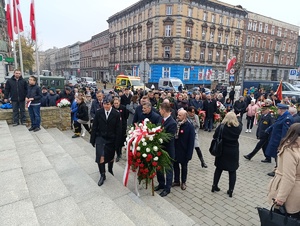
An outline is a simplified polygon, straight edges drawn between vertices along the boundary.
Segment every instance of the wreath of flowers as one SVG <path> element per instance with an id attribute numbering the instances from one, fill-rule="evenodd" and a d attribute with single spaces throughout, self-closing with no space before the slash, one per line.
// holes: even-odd
<path id="1" fill-rule="evenodd" d="M 171 138 L 171 134 L 165 132 L 162 127 L 151 123 L 147 117 L 143 122 L 138 125 L 131 127 L 127 134 L 125 144 L 127 159 L 126 166 L 124 174 L 123 181 L 124 186 L 127 186 L 129 174 L 130 170 L 135 173 L 135 178 L 136 176 L 140 185 L 143 181 L 146 185 L 146 190 L 151 181 L 152 183 L 152 195 L 154 195 L 154 183 L 153 179 L 156 175 L 157 171 L 161 171 L 163 173 L 166 171 L 171 169 L 172 164 L 172 160 L 167 152 L 162 148 L 162 144 L 170 140 Z M 135 183 L 136 189 L 138 195 L 137 187 L 137 183 Z"/>
<path id="2" fill-rule="evenodd" d="M 65 98 L 62 98 L 56 101 L 56 106 L 61 108 L 66 107 L 72 106 L 71 105 L 71 104 L 69 100 Z"/>

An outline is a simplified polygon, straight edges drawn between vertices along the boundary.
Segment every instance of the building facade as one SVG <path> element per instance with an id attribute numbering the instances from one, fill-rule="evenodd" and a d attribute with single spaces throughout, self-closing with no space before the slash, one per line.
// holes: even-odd
<path id="1" fill-rule="evenodd" d="M 91 49 L 92 44 L 91 40 L 89 40 L 80 44 L 80 57 L 81 55 L 80 62 L 80 76 L 91 77 L 92 77 L 92 47 Z"/>
<path id="2" fill-rule="evenodd" d="M 55 57 L 56 71 L 56 75 L 61 75 L 67 78 L 71 75 L 70 58 L 70 53 L 69 46 L 68 46 L 61 48 L 56 52 Z"/>
<path id="3" fill-rule="evenodd" d="M 186 84 L 210 84 L 212 80 L 224 80 L 226 64 L 228 58 L 234 55 L 238 57 L 242 46 L 242 35 L 246 13 L 243 9 L 236 7 L 217 1 L 175 0 L 162 0 L 160 1 L 151 0 L 147 1 L 141 1 L 112 16 L 108 19 L 110 35 L 110 68 L 111 72 L 116 74 L 123 73 L 134 75 L 141 75 L 138 66 L 140 62 L 145 60 L 150 64 L 149 77 L 149 83 L 157 83 L 160 77 L 175 77 L 179 78 Z M 116 65 L 119 65 L 119 71 L 114 70 Z"/>
<path id="4" fill-rule="evenodd" d="M 54 47 L 45 51 L 45 67 L 47 67 L 42 69 L 47 70 L 48 70 L 52 72 L 52 74 L 55 74 L 56 70 L 56 61 L 55 56 L 57 51 L 58 51 L 60 50 L 56 47 Z"/>
<path id="5" fill-rule="evenodd" d="M 110 76 L 109 75 L 109 30 L 104 31 L 93 36 L 92 36 L 91 40 L 92 58 L 92 77 L 97 80 L 103 81 L 104 80 L 111 80 Z"/>
<path id="6" fill-rule="evenodd" d="M 70 74 L 75 76 L 79 76 L 80 74 L 80 46 L 81 42 L 77 42 L 69 46 L 69 52 L 70 58 L 69 56 L 70 62 Z"/>
<path id="7" fill-rule="evenodd" d="M 296 68 L 297 57 L 298 41 L 299 27 L 278 20 L 254 13 L 248 13 L 247 31 L 244 36 L 246 44 L 245 73 L 245 80 L 269 80 L 276 81 L 281 80 L 288 81 L 289 77 L 289 70 Z"/>
<path id="8" fill-rule="evenodd" d="M 5 60 L 6 58 L 10 56 L 10 47 L 8 34 L 7 29 L 7 25 L 5 13 L 5 2 L 4 0 L 0 0 L 0 31 L 1 29 L 0 36 L 0 82 L 3 82 L 5 77 L 9 71 L 8 64 Z"/>
<path id="9" fill-rule="evenodd" d="M 300 36 L 298 36 L 298 41 L 297 52 L 297 56 L 296 67 L 299 68 L 298 70 L 300 73 L 300 68 L 299 69 L 300 66 Z M 300 77 L 300 74 L 299 75 Z"/>

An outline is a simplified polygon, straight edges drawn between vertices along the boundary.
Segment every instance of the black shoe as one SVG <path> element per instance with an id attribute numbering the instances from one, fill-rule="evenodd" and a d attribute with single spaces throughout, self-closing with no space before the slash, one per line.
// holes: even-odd
<path id="1" fill-rule="evenodd" d="M 19 125 L 19 123 L 14 123 L 13 126 L 14 127 Z"/>
<path id="2" fill-rule="evenodd" d="M 208 132 L 211 132 L 211 129 L 209 129 Z"/>
<path id="3" fill-rule="evenodd" d="M 81 137 L 79 135 L 75 134 L 71 137 L 74 138 L 76 138 Z"/>
<path id="4" fill-rule="evenodd" d="M 271 160 L 267 159 L 263 159 L 265 160 L 261 160 L 261 162 L 266 163 L 271 163 Z"/>
<path id="5" fill-rule="evenodd" d="M 248 160 L 251 160 L 251 157 L 248 155 L 244 155 L 244 158 Z"/>
<path id="6" fill-rule="evenodd" d="M 172 185 L 172 187 L 180 186 L 180 182 L 173 182 Z"/>
<path id="7" fill-rule="evenodd" d="M 162 189 L 164 189 L 164 187 L 159 185 L 155 187 L 154 190 L 154 191 L 158 191 Z"/>
<path id="8" fill-rule="evenodd" d="M 229 197 L 232 197 L 233 190 L 228 190 L 227 193 Z"/>
<path id="9" fill-rule="evenodd" d="M 163 197 L 167 196 L 170 192 L 171 191 L 164 190 L 159 194 L 162 198 Z"/>
<path id="10" fill-rule="evenodd" d="M 186 190 L 186 184 L 184 183 L 181 184 L 181 189 L 184 190 Z"/>
<path id="11" fill-rule="evenodd" d="M 273 171 L 269 173 L 266 175 L 273 177 L 275 176 L 275 172 Z"/>
<path id="12" fill-rule="evenodd" d="M 108 172 L 112 174 L 114 177 L 113 168 L 113 162 L 109 162 L 108 165 Z"/>
<path id="13" fill-rule="evenodd" d="M 212 185 L 212 187 L 211 192 L 215 192 L 216 190 L 216 192 L 220 191 L 220 188 L 218 186 Z"/>
<path id="14" fill-rule="evenodd" d="M 36 127 L 32 127 L 27 130 L 32 131 L 35 129 L 35 128 Z"/>
<path id="15" fill-rule="evenodd" d="M 116 162 L 119 162 L 121 158 L 121 156 L 117 156 L 116 158 Z"/>
<path id="16" fill-rule="evenodd" d="M 36 131 L 42 130 L 38 127 L 34 129 L 33 132 L 38 132 Z"/>
<path id="17" fill-rule="evenodd" d="M 204 129 L 204 131 L 208 131 L 208 129 Z"/>
<path id="18" fill-rule="evenodd" d="M 102 186 L 104 182 L 104 181 L 106 178 L 105 174 L 101 174 L 100 180 L 98 182 L 98 186 Z"/>

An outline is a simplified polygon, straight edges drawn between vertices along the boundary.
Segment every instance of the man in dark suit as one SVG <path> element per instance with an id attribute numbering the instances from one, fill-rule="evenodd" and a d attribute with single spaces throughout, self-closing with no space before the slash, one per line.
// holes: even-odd
<path id="1" fill-rule="evenodd" d="M 163 148 L 166 152 L 168 152 L 169 156 L 173 159 L 175 158 L 175 142 L 174 137 L 176 132 L 177 126 L 177 125 L 176 121 L 172 118 L 171 113 L 171 107 L 169 103 L 165 103 L 163 102 L 160 106 L 160 110 L 159 108 L 160 113 L 163 118 L 162 123 L 162 125 L 165 131 L 166 132 L 172 135 L 172 137 L 169 141 L 162 144 Z M 155 191 L 157 191 L 161 189 L 163 189 L 163 190 L 160 194 L 161 198 L 169 194 L 171 189 L 173 177 L 173 168 L 172 168 L 167 171 L 166 172 L 166 178 L 164 175 L 161 171 L 157 171 L 157 177 L 159 185 L 155 187 Z"/>
<path id="2" fill-rule="evenodd" d="M 261 148 L 262 148 L 265 158 L 265 159 L 261 161 L 265 163 L 269 163 L 271 162 L 271 158 L 265 154 L 265 153 L 268 143 L 269 134 L 266 133 L 265 130 L 274 123 L 274 118 L 271 114 L 269 108 L 269 106 L 263 106 L 261 109 L 261 116 L 258 123 L 256 135 L 259 140 L 259 141 L 256 146 L 252 152 L 244 156 L 247 160 L 251 160 L 257 153 Z"/>
<path id="3" fill-rule="evenodd" d="M 91 120 L 92 122 L 94 118 L 97 110 L 100 110 L 98 109 L 103 108 L 103 93 L 101 91 L 97 91 L 96 95 L 96 99 L 94 100 L 93 101 L 91 107 L 90 114 Z"/>
<path id="4" fill-rule="evenodd" d="M 294 107 L 289 107 L 289 113 L 293 116 L 294 122 L 295 123 L 300 123 L 300 117 L 297 113 L 297 109 Z"/>
<path id="5" fill-rule="evenodd" d="M 124 94 L 121 96 L 121 104 L 125 106 L 125 107 L 130 104 L 132 96 L 130 93 L 130 92 L 129 88 L 125 88 Z"/>
<path id="6" fill-rule="evenodd" d="M 122 150 L 122 145 L 123 145 L 126 139 L 127 121 L 129 114 L 129 113 L 125 106 L 121 105 L 120 103 L 120 99 L 117 97 L 115 97 L 113 101 L 113 108 L 117 110 L 120 114 L 121 117 L 122 131 L 121 146 L 116 150 L 117 152 L 116 162 L 118 162 L 120 160 L 122 153 L 121 148 Z"/>
<path id="7" fill-rule="evenodd" d="M 205 120 L 204 124 L 205 128 L 204 130 L 210 132 L 211 132 L 213 125 L 214 117 L 214 113 L 216 113 L 217 109 L 217 105 L 215 100 L 213 99 L 212 98 L 210 94 L 209 93 L 206 97 L 208 98 L 203 102 L 203 109 L 205 112 L 206 113 Z"/>
<path id="8" fill-rule="evenodd" d="M 120 113 L 116 110 L 112 108 L 112 101 L 107 95 L 103 100 L 103 108 L 99 109 L 96 113 L 93 124 L 90 142 L 94 146 L 96 146 L 96 160 L 95 160 L 98 165 L 99 171 L 101 176 L 97 186 L 101 186 L 106 178 L 105 173 L 105 163 L 108 163 L 108 170 L 113 176 L 113 165 L 115 153 L 121 145 L 121 138 L 122 128 L 120 118 Z"/>
<path id="9" fill-rule="evenodd" d="M 174 174 L 174 182 L 171 186 L 180 186 L 180 170 L 179 163 L 181 166 L 181 189 L 184 190 L 186 189 L 187 172 L 188 168 L 188 162 L 191 160 L 194 148 L 195 134 L 194 126 L 187 120 L 187 112 L 184 110 L 179 110 L 177 118 L 178 120 L 177 130 L 175 136 L 175 151 Z"/>

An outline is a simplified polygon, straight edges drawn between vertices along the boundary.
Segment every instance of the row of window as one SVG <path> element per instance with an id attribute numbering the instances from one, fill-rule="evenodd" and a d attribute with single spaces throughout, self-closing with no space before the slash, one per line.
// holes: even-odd
<path id="1" fill-rule="evenodd" d="M 286 56 L 288 57 L 281 56 L 280 61 L 279 63 L 278 61 L 278 57 L 268 53 L 256 53 L 250 52 L 250 55 L 247 51 L 246 53 L 246 60 L 247 62 L 264 63 L 269 63 L 273 62 L 273 64 L 287 65 L 294 65 L 294 57 Z"/>
<path id="2" fill-rule="evenodd" d="M 248 23 L 248 30 L 256 31 L 261 32 L 268 34 L 270 32 L 271 35 L 275 35 L 276 26 L 274 25 L 271 26 L 271 30 L 269 32 L 269 24 L 265 23 L 264 25 L 264 27 L 262 22 L 252 21 L 250 20 Z M 282 36 L 285 38 L 288 37 L 288 31 L 286 28 L 282 34 L 282 29 L 281 27 L 277 27 L 276 35 L 279 37 L 283 37 Z M 297 32 L 290 31 L 289 34 L 289 38 L 295 40 L 298 38 Z"/>
<path id="3" fill-rule="evenodd" d="M 207 69 L 201 68 L 203 69 L 198 69 L 197 74 L 197 80 L 211 80 L 212 78 L 212 71 L 213 70 L 205 68 Z M 162 67 L 162 72 L 161 77 L 163 78 L 167 78 L 171 77 L 171 67 Z M 184 70 L 182 71 L 183 75 L 183 80 L 190 80 L 191 67 L 187 67 L 182 69 Z"/>
<path id="4" fill-rule="evenodd" d="M 105 37 L 98 38 L 94 40 L 92 40 L 92 47 L 98 46 L 100 45 L 104 45 L 109 43 L 109 38 L 107 34 Z"/>
<path id="5" fill-rule="evenodd" d="M 108 48 L 101 48 L 103 49 L 93 50 L 92 53 L 92 57 L 94 57 L 108 55 L 109 51 Z"/>

